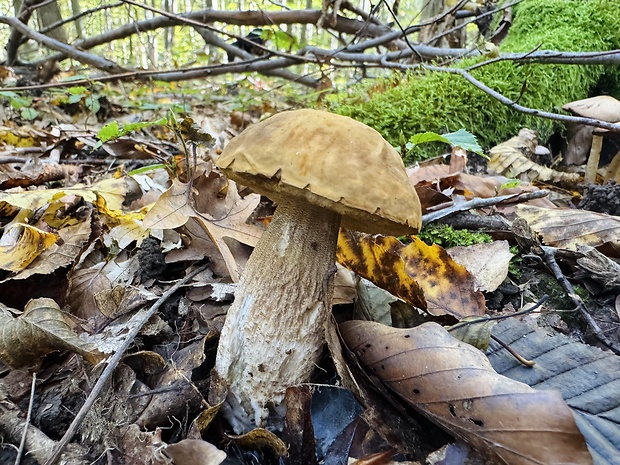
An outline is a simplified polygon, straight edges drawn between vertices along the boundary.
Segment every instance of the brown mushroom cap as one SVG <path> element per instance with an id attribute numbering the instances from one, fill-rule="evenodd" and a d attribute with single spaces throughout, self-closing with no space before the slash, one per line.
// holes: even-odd
<path id="1" fill-rule="evenodd" d="M 581 117 L 592 118 L 608 122 L 615 122 L 620 120 L 620 102 L 611 96 L 601 95 L 568 103 L 562 107 L 563 109 Z"/>
<path id="2" fill-rule="evenodd" d="M 217 165 L 230 178 L 250 187 L 276 201 L 286 198 L 299 198 L 341 214 L 343 227 L 371 233 L 410 234 L 417 232 L 421 224 L 421 209 L 419 200 L 407 177 L 402 160 L 396 150 L 375 130 L 350 118 L 318 110 L 305 109 L 280 113 L 248 128 L 228 144 L 217 161 Z"/>

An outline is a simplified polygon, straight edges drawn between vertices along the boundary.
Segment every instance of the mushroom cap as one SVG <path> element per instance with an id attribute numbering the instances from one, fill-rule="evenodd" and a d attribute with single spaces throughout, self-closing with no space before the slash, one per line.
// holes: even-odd
<path id="1" fill-rule="evenodd" d="M 568 103 L 562 107 L 563 109 L 581 117 L 592 118 L 608 122 L 615 122 L 620 120 L 620 102 L 611 96 L 601 95 Z"/>
<path id="2" fill-rule="evenodd" d="M 375 130 L 350 118 L 319 110 L 304 109 L 280 113 L 248 128 L 225 147 L 216 164 L 230 178 L 253 189 L 277 202 L 287 200 L 306 201 L 341 214 L 344 227 L 366 232 L 398 235 L 415 233 L 421 227 L 421 209 L 419 200 L 406 174 L 403 162 L 396 150 Z"/>

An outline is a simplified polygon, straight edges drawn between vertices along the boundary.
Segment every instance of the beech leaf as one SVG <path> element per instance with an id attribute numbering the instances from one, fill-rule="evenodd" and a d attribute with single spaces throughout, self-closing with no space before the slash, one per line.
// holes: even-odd
<path id="1" fill-rule="evenodd" d="M 342 337 L 361 365 L 409 404 L 438 425 L 492 458 L 493 463 L 516 465 L 565 464 L 591 464 L 592 460 L 584 439 L 576 425 L 571 411 L 557 391 L 533 389 L 526 385 L 497 374 L 484 354 L 478 350 L 454 338 L 437 323 L 427 323 L 412 329 L 396 329 L 373 322 L 349 321 L 340 325 Z"/>
<path id="2" fill-rule="evenodd" d="M 0 334 L 0 359 L 15 368 L 30 366 L 40 358 L 53 351 L 68 350 L 80 354 L 92 363 L 100 361 L 103 357 L 92 345 L 79 338 L 71 328 L 67 319 L 53 299 L 43 298 L 29 300 L 23 313 L 16 319 L 10 312 L 0 308 L 0 326 L 2 330 Z"/>
<path id="3" fill-rule="evenodd" d="M 388 236 L 376 236 L 355 232 L 341 230 L 338 241 L 337 260 L 346 267 L 412 305 L 426 310 L 433 315 L 453 315 L 460 319 L 465 316 L 485 314 L 485 302 L 482 293 L 475 290 L 475 280 L 465 267 L 455 262 L 444 249 L 437 245 L 429 246 L 415 236 L 411 237 L 412 242 L 407 245 L 402 244 L 397 238 Z"/>
<path id="4" fill-rule="evenodd" d="M 490 149 L 490 159 L 488 163 L 489 170 L 511 178 L 517 178 L 526 181 L 531 181 L 535 180 L 556 182 L 575 183 L 581 179 L 581 175 L 577 173 L 569 173 L 557 171 L 534 162 L 526 155 L 532 156 L 535 152 L 538 142 L 536 132 L 529 129 L 522 129 L 518 135 Z"/>
<path id="5" fill-rule="evenodd" d="M 581 210 L 569 209 L 554 209 L 520 205 L 517 210 L 517 215 L 527 221 L 531 229 L 541 234 L 545 244 L 559 248 L 565 248 L 575 250 L 578 245 L 596 247 L 607 243 L 620 244 L 620 218 L 612 215 Z"/>

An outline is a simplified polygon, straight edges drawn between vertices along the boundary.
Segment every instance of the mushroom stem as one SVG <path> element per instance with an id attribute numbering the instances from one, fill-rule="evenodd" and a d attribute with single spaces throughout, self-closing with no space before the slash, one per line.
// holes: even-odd
<path id="1" fill-rule="evenodd" d="M 229 393 L 222 410 L 236 432 L 241 433 L 262 425 L 270 413 L 276 414 L 274 426 L 279 427 L 284 414 L 283 398 L 287 387 L 307 382 L 317 363 L 324 343 L 324 323 L 330 311 L 334 280 L 329 271 L 334 264 L 341 215 L 320 207 L 305 203 L 285 201 L 279 204 L 268 230 L 264 233 L 252 254 L 242 275 L 220 336 L 215 367 L 217 374 L 228 383 Z"/>
<path id="2" fill-rule="evenodd" d="M 587 162 L 585 175 L 584 178 L 584 182 L 587 184 L 591 184 L 596 182 L 596 175 L 600 159 L 600 155 L 602 148 L 602 142 L 603 136 L 594 134 L 592 139 L 592 143 L 589 157 Z"/>

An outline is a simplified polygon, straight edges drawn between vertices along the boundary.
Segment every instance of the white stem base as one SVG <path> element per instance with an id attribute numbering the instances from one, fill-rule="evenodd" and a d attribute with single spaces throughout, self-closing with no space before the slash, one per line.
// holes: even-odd
<path id="1" fill-rule="evenodd" d="M 241 433 L 264 424 L 270 413 L 275 414 L 275 428 L 284 416 L 284 408 L 281 404 L 287 387 L 309 381 L 324 345 L 324 323 L 330 311 L 333 281 L 330 269 L 334 266 L 340 215 L 319 207 L 282 203 L 278 207 L 268 230 L 264 233 L 249 260 L 239 283 L 233 304 L 229 309 L 219 342 L 215 368 L 219 376 L 228 382 L 230 392 L 222 410 L 236 432 Z"/>

